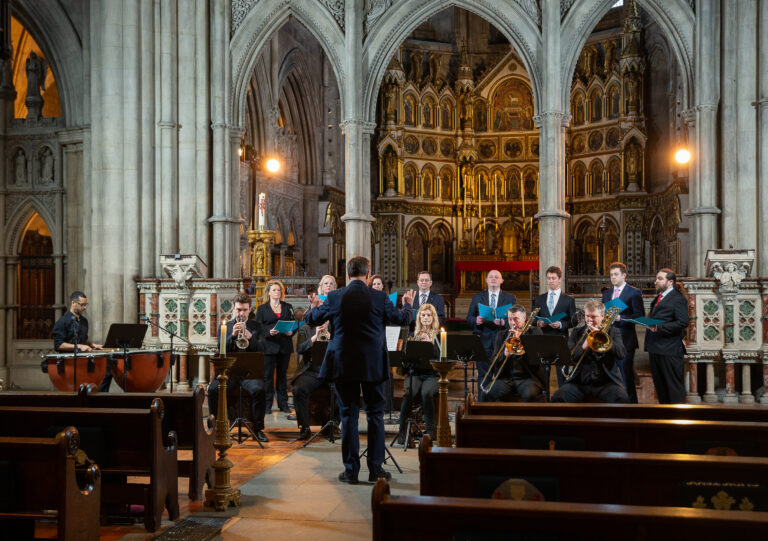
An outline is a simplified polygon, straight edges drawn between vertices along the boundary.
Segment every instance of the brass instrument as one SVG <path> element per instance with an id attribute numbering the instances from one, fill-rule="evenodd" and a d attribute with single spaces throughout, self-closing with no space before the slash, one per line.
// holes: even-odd
<path id="1" fill-rule="evenodd" d="M 331 336 L 329 329 L 328 331 L 328 326 L 326 323 L 318 332 L 317 341 L 319 341 L 326 342 L 330 340 Z"/>
<path id="2" fill-rule="evenodd" d="M 597 353 L 603 354 L 610 350 L 613 344 L 610 334 L 610 329 L 613 323 L 620 312 L 619 308 L 615 306 L 607 310 L 600 326 L 597 330 L 590 330 L 588 325 L 586 329 L 586 341 L 589 349 Z M 568 367 L 563 366 L 563 373 L 567 382 L 572 379 L 586 354 L 587 350 L 583 350 L 577 362 L 570 371 L 566 371 Z M 576 343 L 574 350 L 583 343 L 581 337 Z"/>
<path id="3" fill-rule="evenodd" d="M 236 323 L 242 323 L 241 331 L 238 333 L 235 344 L 236 344 L 237 348 L 243 350 L 248 348 L 249 344 L 249 340 L 245 336 L 245 323 L 247 319 L 247 316 L 236 316 Z"/>
<path id="4" fill-rule="evenodd" d="M 535 319 L 541 308 L 535 308 L 523 326 L 519 331 L 515 337 L 515 330 L 510 330 L 504 343 L 499 349 L 495 355 L 480 385 L 480 389 L 485 393 L 490 392 L 509 359 L 513 355 L 523 355 L 525 351 L 521 341 L 520 336 L 527 332 Z M 494 372 L 494 368 L 504 350 L 509 351 L 511 355 L 505 356 L 497 370 Z M 493 373 L 492 378 L 486 389 L 487 378 Z"/>

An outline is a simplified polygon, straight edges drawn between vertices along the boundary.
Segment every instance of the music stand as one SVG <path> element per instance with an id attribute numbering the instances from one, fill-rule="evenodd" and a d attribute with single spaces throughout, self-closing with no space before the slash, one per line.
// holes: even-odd
<path id="1" fill-rule="evenodd" d="M 566 365 L 570 365 L 574 364 L 565 337 L 558 335 L 531 335 L 525 334 L 520 337 L 522 343 L 525 350 L 525 355 L 527 363 L 532 366 L 544 366 L 546 371 L 545 394 L 547 403 L 550 401 L 549 383 L 552 366 L 557 364 Z"/>
<path id="2" fill-rule="evenodd" d="M 435 359 L 434 344 L 431 342 L 417 341 L 409 341 L 405 349 L 405 358 L 402 363 L 404 367 L 408 369 L 409 373 L 409 396 L 411 407 L 411 411 L 408 417 L 406 428 L 404 444 L 404 452 L 406 451 L 410 443 L 413 434 L 414 439 L 421 438 L 422 432 L 417 423 L 413 411 L 413 373 L 416 371 L 425 372 L 432 369 L 429 361 Z M 390 447 L 394 444 L 400 434 L 400 430 L 390 444 Z M 413 433 L 415 429 L 415 436 Z"/>
<path id="3" fill-rule="evenodd" d="M 236 358 L 235 362 L 229 370 L 228 375 L 231 380 L 239 376 L 242 379 L 264 379 L 264 352 L 228 352 L 230 356 Z M 238 430 L 237 437 L 238 445 L 244 440 L 242 429 L 244 426 L 248 432 L 245 436 L 246 440 L 249 434 L 259 445 L 263 449 L 264 447 L 257 437 L 251 425 L 248 424 L 248 420 L 243 417 L 242 410 L 243 395 L 241 382 L 238 391 L 238 413 L 237 417 L 231 424 L 229 428 L 230 433 L 236 425 Z"/>
<path id="4" fill-rule="evenodd" d="M 306 447 L 317 438 L 325 433 L 324 437 L 331 443 L 335 443 L 336 438 L 335 431 L 340 429 L 340 425 L 336 421 L 334 417 L 336 396 L 336 391 L 334 381 L 329 381 L 331 397 L 330 398 L 330 416 L 328 421 L 323 425 L 319 431 L 314 434 L 304 443 L 302 447 Z M 315 341 L 311 349 L 311 353 L 310 366 L 319 369 L 322 365 L 328 345 L 328 341 Z"/>
<path id="5" fill-rule="evenodd" d="M 387 345 L 389 365 L 388 377 L 389 389 L 387 400 L 387 406 L 389 411 L 387 420 L 385 420 L 385 424 L 399 424 L 399 413 L 397 418 L 393 420 L 392 411 L 394 408 L 394 380 L 392 372 L 392 368 L 402 368 L 402 363 L 404 352 L 402 349 L 397 349 L 399 344 L 404 344 L 407 339 L 409 330 L 408 327 L 400 327 L 398 333 L 397 342 L 391 342 L 391 336 L 387 335 Z"/>
<path id="6" fill-rule="evenodd" d="M 143 341 L 149 326 L 143 324 L 121 323 L 111 323 L 103 348 L 114 348 L 123 350 L 123 378 L 125 391 L 128 392 L 128 376 L 127 372 L 132 369 L 129 350 L 131 348 L 138 349 L 142 347 Z M 162 362 L 162 355 L 157 358 Z M 110 361 L 113 362 L 110 356 Z"/>
<path id="7" fill-rule="evenodd" d="M 474 361 L 475 363 L 480 362 L 488 362 L 487 355 L 480 339 L 480 335 L 464 331 L 452 332 L 447 334 L 447 357 L 450 359 L 456 359 L 464 364 L 464 396 L 465 400 L 469 393 L 468 384 L 468 363 Z"/>

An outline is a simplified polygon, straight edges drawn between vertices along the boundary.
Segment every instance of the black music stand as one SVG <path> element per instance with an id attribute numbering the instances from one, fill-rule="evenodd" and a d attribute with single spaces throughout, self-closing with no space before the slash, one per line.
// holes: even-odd
<path id="1" fill-rule="evenodd" d="M 549 393 L 551 369 L 553 365 L 561 364 L 562 366 L 574 364 L 565 337 L 558 335 L 531 335 L 525 334 L 520 337 L 525 353 L 526 362 L 532 367 L 544 366 L 546 371 L 545 392 L 546 401 L 550 402 L 550 391 Z"/>
<path id="2" fill-rule="evenodd" d="M 413 389 L 412 380 L 414 371 L 427 371 L 432 369 L 429 361 L 435 359 L 434 345 L 432 342 L 414 341 L 409 341 L 405 349 L 405 358 L 402 364 L 409 372 L 409 395 L 411 407 L 411 411 L 408 418 L 404 442 L 404 452 L 406 452 L 413 434 L 414 439 L 420 439 L 423 434 L 415 418 L 413 404 Z M 394 444 L 400 434 L 399 430 L 398 433 L 390 444 L 390 447 Z"/>
<path id="3" fill-rule="evenodd" d="M 236 360 L 228 372 L 229 380 L 238 377 L 242 379 L 264 379 L 264 352 L 229 352 L 229 356 L 234 357 Z M 241 383 L 238 390 L 238 416 L 231 424 L 229 428 L 230 433 L 236 426 L 238 430 L 237 435 L 238 445 L 244 440 L 242 428 L 244 427 L 249 432 L 245 436 L 246 440 L 249 434 L 259 445 L 263 449 L 264 447 L 257 437 L 251 425 L 248 424 L 248 420 L 243 417 L 242 411 L 243 393 Z"/>
<path id="4" fill-rule="evenodd" d="M 464 396 L 465 400 L 469 393 L 468 382 L 468 366 L 469 362 L 488 362 L 487 355 L 478 334 L 460 331 L 447 334 L 447 355 L 449 359 L 456 359 L 464 364 Z M 472 381 L 476 382 L 474 375 Z"/>
<path id="5" fill-rule="evenodd" d="M 399 417 L 393 420 L 392 411 L 394 407 L 394 396 L 392 368 L 402 368 L 403 366 L 404 352 L 400 350 L 388 351 L 388 358 L 390 367 L 388 376 L 389 386 L 389 392 L 387 397 L 389 412 L 389 418 L 384 424 L 395 424 L 399 423 Z"/>
<path id="6" fill-rule="evenodd" d="M 340 425 L 335 419 L 335 411 L 336 391 L 334 382 L 330 380 L 330 416 L 328 421 L 323 425 L 319 431 L 314 434 L 304 443 L 302 447 L 306 447 L 317 438 L 322 435 L 331 443 L 335 443 L 336 438 L 335 432 L 340 429 Z M 310 366 L 319 369 L 323 362 L 328 345 L 328 341 L 315 341 L 311 349 L 311 355 Z"/>
<path id="7" fill-rule="evenodd" d="M 132 368 L 129 351 L 130 348 L 141 349 L 148 326 L 143 324 L 121 323 L 111 323 L 103 348 L 109 348 L 122 349 L 124 365 L 123 370 L 124 388 L 126 392 L 129 392 L 128 383 L 128 373 Z M 162 354 L 158 358 L 158 363 L 163 363 Z M 110 367 L 108 362 L 107 370 L 109 371 Z M 110 362 L 115 362 L 110 358 Z"/>

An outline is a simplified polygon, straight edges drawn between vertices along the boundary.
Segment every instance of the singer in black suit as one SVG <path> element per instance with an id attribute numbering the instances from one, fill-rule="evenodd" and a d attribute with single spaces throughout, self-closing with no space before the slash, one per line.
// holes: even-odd
<path id="1" fill-rule="evenodd" d="M 650 310 L 649 318 L 665 321 L 656 326 L 647 328 L 645 340 L 645 350 L 649 353 L 651 373 L 660 404 L 685 403 L 684 360 L 685 349 L 682 339 L 689 322 L 688 306 L 686 298 L 676 289 L 676 276 L 672 270 L 664 268 L 657 273 L 655 283 L 659 293 Z"/>
<path id="2" fill-rule="evenodd" d="M 479 335 L 484 349 L 488 358 L 488 362 L 476 362 L 478 382 L 482 381 L 490 365 L 490 361 L 495 353 L 494 344 L 498 331 L 508 329 L 506 313 L 496 315 L 496 320 L 486 320 L 479 315 L 479 304 L 483 304 L 494 308 L 509 304 L 517 304 L 515 295 L 502 291 L 503 278 L 498 270 L 490 270 L 486 278 L 488 289 L 474 294 L 467 315 L 467 321 L 473 328 L 473 332 Z M 484 393 L 478 392 L 478 398 L 482 402 Z"/>
<path id="3" fill-rule="evenodd" d="M 623 321 L 623 319 L 633 319 L 645 315 L 641 290 L 626 284 L 627 268 L 622 262 L 613 262 L 608 269 L 612 287 L 603 292 L 601 300 L 604 304 L 615 298 L 619 298 L 627 306 L 617 317 L 613 325 L 619 329 L 626 352 L 625 358 L 618 360 L 618 365 L 626 387 L 630 403 L 638 403 L 634 375 L 634 358 L 635 352 L 638 348 L 638 342 L 635 324 L 630 322 Z"/>
<path id="4" fill-rule="evenodd" d="M 417 279 L 417 285 L 418 289 L 414 298 L 413 310 L 418 310 L 418 308 L 424 304 L 429 304 L 433 306 L 437 314 L 439 326 L 444 328 L 445 322 L 445 302 L 441 295 L 430 290 L 432 283 L 432 277 L 429 271 L 424 270 L 419 272 Z M 411 332 L 413 332 L 415 327 L 416 321 L 411 323 Z"/>
<path id="5" fill-rule="evenodd" d="M 234 298 L 233 318 L 227 323 L 226 340 L 226 348 L 228 352 L 246 351 L 251 352 L 262 351 L 263 345 L 259 324 L 253 319 L 247 319 L 251 309 L 251 297 L 246 293 L 240 293 Z M 244 393 L 251 398 L 251 408 L 250 417 L 256 437 L 260 441 L 265 442 L 269 439 L 263 431 L 265 427 L 265 387 L 263 379 L 245 379 L 241 377 L 229 378 L 227 389 L 228 395 L 228 404 L 236 404 L 239 398 L 241 386 Z M 218 415 L 218 405 L 219 383 L 215 378 L 209 385 L 208 392 L 209 414 Z M 237 339 L 241 331 L 248 342 L 248 346 L 244 349 L 239 349 L 236 344 Z"/>
<path id="6" fill-rule="evenodd" d="M 576 306 L 573 298 L 563 293 L 561 288 L 562 278 L 562 270 L 556 266 L 551 266 L 545 272 L 547 288 L 547 292 L 537 296 L 534 300 L 533 308 L 540 308 L 539 316 L 547 318 L 565 312 L 566 316 L 557 322 L 550 324 L 540 321 L 536 324 L 541 328 L 543 335 L 561 336 L 568 340 L 569 329 L 576 325 Z M 559 384 L 563 385 L 564 381 L 561 371 L 557 371 L 556 375 Z M 552 303 L 553 308 L 549 309 Z"/>
<path id="7" fill-rule="evenodd" d="M 628 403 L 628 396 L 616 361 L 626 355 L 619 330 L 611 326 L 609 333 L 612 343 L 611 348 L 601 354 L 592 350 L 587 343 L 587 335 L 580 329 L 574 329 L 571 333 L 568 345 L 571 350 L 575 350 L 573 357 L 574 362 L 582 361 L 573 370 L 569 378 L 558 389 L 552 397 L 552 402 L 564 402 L 571 403 L 582 402 L 585 397 L 596 397 L 608 403 Z M 585 322 L 591 331 L 596 331 L 601 327 L 605 313 L 605 306 L 600 301 L 588 301 L 585 306 Z"/>
<path id="8" fill-rule="evenodd" d="M 292 305 L 284 301 L 285 295 L 285 288 L 281 282 L 274 280 L 267 283 L 267 302 L 258 307 L 255 316 L 255 320 L 260 326 L 264 343 L 265 363 L 264 377 L 266 397 L 267 411 L 271 411 L 273 399 L 276 390 L 278 407 L 281 412 L 290 413 L 287 390 L 287 371 L 291 353 L 293 353 L 293 344 L 292 337 L 295 332 L 281 333 L 274 329 L 279 320 L 290 321 L 296 320 Z M 277 375 L 275 380 L 275 370 Z"/>
<path id="9" fill-rule="evenodd" d="M 367 258 L 358 256 L 350 259 L 347 264 L 348 283 L 346 287 L 331 292 L 323 303 L 313 295 L 310 309 L 305 316 L 305 322 L 310 325 L 320 325 L 330 320 L 333 330 L 319 376 L 335 383 L 340 407 L 342 438 L 342 457 L 345 469 L 339 476 L 340 481 L 356 485 L 360 466 L 358 426 L 360 393 L 362 389 L 368 421 L 368 444 L 367 461 L 370 482 L 379 477 L 391 478 L 382 468 L 385 451 L 385 441 L 383 415 L 385 400 L 382 383 L 388 376 L 389 365 L 385 337 L 385 326 L 387 322 L 403 325 L 411 324 L 413 291 L 406 292 L 402 297 L 403 309 L 397 310 L 385 293 L 366 286 L 370 271 L 370 263 Z"/>
<path id="10" fill-rule="evenodd" d="M 89 328 L 88 320 L 84 316 L 88 303 L 85 293 L 76 290 L 70 296 L 70 309 L 57 320 L 52 329 L 52 335 L 54 342 L 54 349 L 58 352 L 73 352 L 77 343 L 78 352 L 86 353 L 95 350 L 102 349 L 102 345 L 94 343 L 88 340 Z M 107 370 L 106 374 L 99 386 L 99 392 L 108 392 L 112 379 L 111 371 Z"/>

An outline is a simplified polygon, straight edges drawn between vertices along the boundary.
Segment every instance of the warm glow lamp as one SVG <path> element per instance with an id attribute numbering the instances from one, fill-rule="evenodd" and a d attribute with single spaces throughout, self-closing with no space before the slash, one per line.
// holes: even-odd
<path id="1" fill-rule="evenodd" d="M 266 168 L 269 172 L 274 173 L 278 172 L 280 168 L 280 163 L 277 159 L 273 158 L 271 158 L 266 161 Z"/>
<path id="2" fill-rule="evenodd" d="M 678 149 L 675 154 L 675 161 L 680 164 L 687 164 L 690 160 L 690 156 L 691 158 L 690 152 L 686 149 Z"/>

